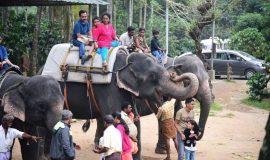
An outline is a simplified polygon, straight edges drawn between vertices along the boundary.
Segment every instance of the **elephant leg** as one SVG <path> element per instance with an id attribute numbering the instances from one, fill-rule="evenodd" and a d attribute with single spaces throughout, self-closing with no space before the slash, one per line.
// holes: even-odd
<path id="1" fill-rule="evenodd" d="M 161 123 L 159 119 L 158 124 L 158 141 L 156 146 L 155 153 L 160 154 L 166 154 L 166 143 L 165 145 L 166 141 L 165 138 L 162 133 L 161 128 Z M 176 114 L 178 110 L 179 110 L 183 107 L 181 101 L 182 100 L 176 100 L 174 107 L 174 118 Z"/>
<path id="2" fill-rule="evenodd" d="M 95 135 L 94 143 L 97 145 L 99 144 L 99 140 L 103 135 L 104 127 L 104 123 L 102 118 L 98 118 L 96 119 L 97 121 L 97 127 Z"/>
<path id="3" fill-rule="evenodd" d="M 137 153 L 133 155 L 133 160 L 141 160 L 142 159 L 141 154 L 141 128 L 140 121 L 137 121 L 133 123 L 136 125 L 137 129 L 137 141 L 138 139 L 137 143 L 138 147 L 138 152 Z"/>
<path id="4" fill-rule="evenodd" d="M 30 140 L 24 139 L 20 139 L 19 141 L 21 146 L 21 150 L 22 158 L 24 160 L 48 160 L 48 156 L 47 158 L 44 153 L 45 149 L 45 140 L 39 140 L 41 141 L 35 142 Z M 40 127 L 31 127 L 30 129 L 25 132 L 27 132 L 32 135 L 39 136 L 37 137 L 42 137 L 45 139 L 46 135 L 48 130 L 46 128 Z"/>

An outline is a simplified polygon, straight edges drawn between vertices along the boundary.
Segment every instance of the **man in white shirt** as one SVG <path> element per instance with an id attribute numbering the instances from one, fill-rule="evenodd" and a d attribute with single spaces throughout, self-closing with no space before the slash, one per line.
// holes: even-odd
<path id="1" fill-rule="evenodd" d="M 111 115 L 107 115 L 104 117 L 105 127 L 106 129 L 104 130 L 103 139 L 103 143 L 101 146 L 97 146 L 93 151 L 96 153 L 104 153 L 105 159 L 108 160 L 112 160 L 121 159 L 122 145 L 122 140 L 120 131 L 114 127 L 113 122 L 114 120 L 112 116 Z"/>
<path id="2" fill-rule="evenodd" d="M 130 25 L 127 29 L 127 32 L 123 33 L 120 37 L 121 38 L 119 38 L 122 44 L 122 46 L 123 46 L 128 49 L 132 49 L 133 47 L 135 50 L 134 39 L 133 39 L 135 28 L 131 26 Z"/>
<path id="3" fill-rule="evenodd" d="M 8 160 L 11 158 L 10 155 L 10 151 L 13 144 L 14 139 L 17 138 L 26 138 L 31 139 L 35 141 L 37 141 L 37 137 L 36 136 L 32 136 L 26 133 L 20 131 L 14 128 L 10 128 L 12 125 L 14 118 L 11 114 L 7 114 L 3 116 L 2 120 L 2 124 L 0 127 L 0 160 Z"/>

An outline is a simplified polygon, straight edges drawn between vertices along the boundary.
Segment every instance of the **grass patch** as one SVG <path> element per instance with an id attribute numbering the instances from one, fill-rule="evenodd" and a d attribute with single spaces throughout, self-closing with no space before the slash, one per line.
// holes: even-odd
<path id="1" fill-rule="evenodd" d="M 210 110 L 213 111 L 222 111 L 223 108 L 222 107 L 219 103 L 215 102 L 213 103 L 212 104 Z"/>
<path id="2" fill-rule="evenodd" d="M 242 103 L 247 105 L 263 109 L 270 111 L 270 99 L 264 99 L 260 101 L 254 100 L 248 99 L 250 98 L 246 98 L 240 101 L 242 102 Z"/>

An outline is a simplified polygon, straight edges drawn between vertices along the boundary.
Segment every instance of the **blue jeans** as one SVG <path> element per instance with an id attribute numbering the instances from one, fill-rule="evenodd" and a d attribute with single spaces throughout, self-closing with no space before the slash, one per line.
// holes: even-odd
<path id="1" fill-rule="evenodd" d="M 102 58 L 102 62 L 106 62 L 109 49 L 105 47 L 103 48 L 98 48 L 96 53 L 100 54 Z"/>
<path id="2" fill-rule="evenodd" d="M 79 57 L 82 58 L 85 54 L 85 44 L 75 39 L 72 40 L 74 46 L 80 47 L 79 48 Z"/>
<path id="3" fill-rule="evenodd" d="M 195 160 L 196 158 L 196 154 L 195 153 L 197 152 L 193 151 L 192 151 L 185 149 L 185 156 L 186 160 Z"/>
<path id="4" fill-rule="evenodd" d="M 180 135 L 178 131 L 177 133 L 177 137 L 178 145 L 178 160 L 184 160 L 184 152 L 185 154 L 184 150 L 185 152 L 184 145 L 184 141 L 182 140 Z"/>
<path id="5" fill-rule="evenodd" d="M 154 52 L 153 50 L 152 55 L 155 56 L 159 64 L 163 65 L 164 63 L 163 64 L 164 59 L 164 55 L 161 51 L 157 50 L 155 51 Z"/>

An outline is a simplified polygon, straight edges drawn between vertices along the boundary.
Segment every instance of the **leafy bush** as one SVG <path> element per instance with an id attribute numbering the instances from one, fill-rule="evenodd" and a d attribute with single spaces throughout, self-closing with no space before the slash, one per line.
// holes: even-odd
<path id="1" fill-rule="evenodd" d="M 259 30 L 261 30 L 264 24 L 263 23 L 263 16 L 261 14 L 255 13 L 246 13 L 248 14 L 244 14 L 239 17 L 235 26 L 234 29 L 236 32 L 241 31 L 247 28 L 255 28 Z"/>
<path id="2" fill-rule="evenodd" d="M 267 95 L 267 89 L 266 91 L 267 84 L 269 80 L 269 78 L 264 74 L 259 73 L 255 73 L 247 82 L 248 87 L 249 85 L 249 91 L 248 89 L 249 95 L 249 97 L 254 100 L 258 100 L 258 101 L 262 100 L 263 97 Z"/>
<path id="3" fill-rule="evenodd" d="M 266 41 L 261 32 L 260 32 L 255 28 L 248 28 L 238 32 L 234 35 L 233 35 L 229 44 L 229 45 L 231 49 L 244 51 L 251 54 L 256 57 L 261 59 L 265 59 L 268 54 L 269 50 L 269 47 Z"/>

